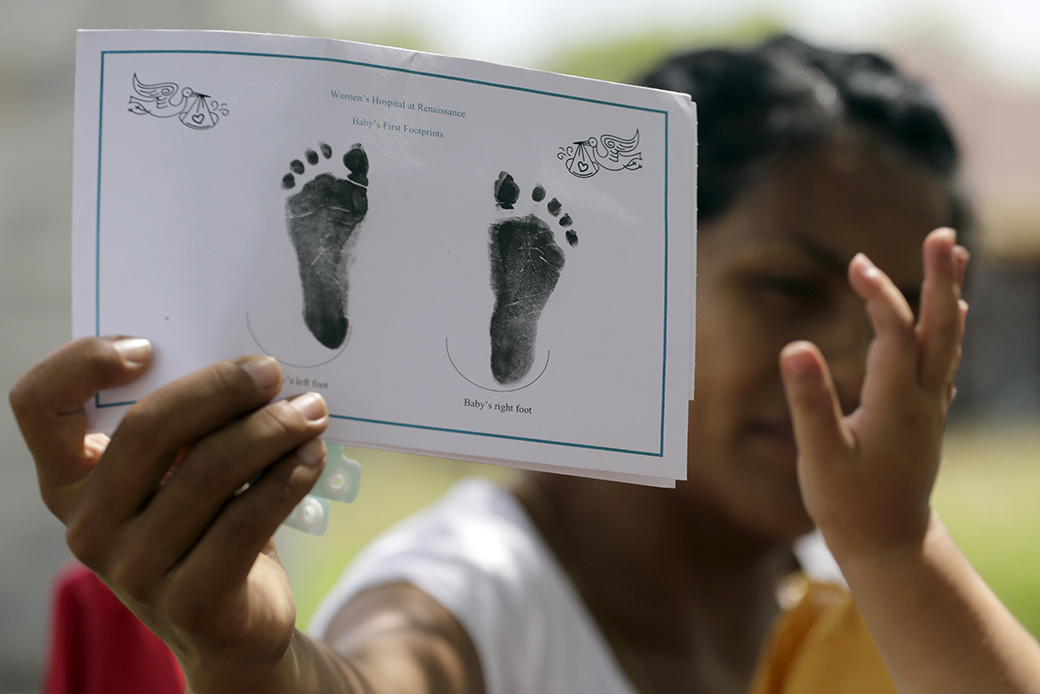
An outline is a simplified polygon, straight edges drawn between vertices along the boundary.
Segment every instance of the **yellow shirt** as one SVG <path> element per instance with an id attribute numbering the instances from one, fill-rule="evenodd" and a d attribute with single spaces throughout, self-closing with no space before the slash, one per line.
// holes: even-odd
<path id="1" fill-rule="evenodd" d="M 783 591 L 794 604 L 780 616 L 759 661 L 749 694 L 897 694 L 870 634 L 849 593 L 841 586 L 813 582 L 803 576 L 796 576 Z"/>

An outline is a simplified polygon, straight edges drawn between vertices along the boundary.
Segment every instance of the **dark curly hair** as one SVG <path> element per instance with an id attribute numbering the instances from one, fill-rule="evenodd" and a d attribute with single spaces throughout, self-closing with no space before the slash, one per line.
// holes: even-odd
<path id="1" fill-rule="evenodd" d="M 747 182 L 753 166 L 771 156 L 813 145 L 843 124 L 853 124 L 885 139 L 913 158 L 925 164 L 948 181 L 952 212 L 949 224 L 961 230 L 970 224 L 967 203 L 955 185 L 959 157 L 955 141 L 933 95 L 925 85 L 900 73 L 891 61 L 873 53 L 848 53 L 820 48 L 790 36 L 782 36 L 752 48 L 696 50 L 671 57 L 636 82 L 642 85 L 690 94 L 697 106 L 698 130 L 698 216 L 705 222 L 724 212 Z"/>

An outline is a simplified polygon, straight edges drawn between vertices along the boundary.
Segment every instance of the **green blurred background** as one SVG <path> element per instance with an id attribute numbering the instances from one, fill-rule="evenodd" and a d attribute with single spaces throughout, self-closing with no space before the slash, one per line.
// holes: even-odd
<path id="1" fill-rule="evenodd" d="M 911 4 L 894 0 L 733 0 L 725 4 L 698 0 L 534 0 L 510 4 L 487 0 L 1 0 L 0 5 L 0 390 L 6 391 L 32 363 L 69 338 L 71 164 L 74 36 L 75 28 L 210 28 L 326 36 L 413 48 L 612 80 L 626 80 L 673 49 L 698 45 L 742 43 L 787 30 L 830 45 L 883 50 L 932 83 L 947 108 L 965 149 L 966 184 L 977 199 L 980 223 L 964 362 L 935 502 L 952 533 L 985 578 L 1033 634 L 1040 634 L 1040 357 L 1040 124 L 1040 45 L 1033 29 L 1040 24 L 1040 5 L 1030 0 L 920 0 Z M 69 556 L 61 527 L 38 500 L 32 464 L 6 407 L 0 423 L 0 694 L 38 692 L 44 660 L 51 579 Z M 353 505 L 333 507 L 330 530 L 321 539 L 282 529 L 277 538 L 297 595 L 301 626 L 354 554 L 381 530 L 440 496 L 456 479 L 474 474 L 504 477 L 506 469 L 352 448 L 364 471 L 361 494 Z"/>

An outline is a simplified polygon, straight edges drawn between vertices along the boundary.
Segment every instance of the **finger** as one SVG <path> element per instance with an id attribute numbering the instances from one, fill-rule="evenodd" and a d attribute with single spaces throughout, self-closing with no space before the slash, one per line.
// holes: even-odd
<path id="1" fill-rule="evenodd" d="M 963 290 L 966 274 L 966 269 L 971 257 L 970 252 L 962 246 L 958 245 L 954 247 L 955 268 L 958 286 Z"/>
<path id="2" fill-rule="evenodd" d="M 280 367 L 271 357 L 248 357 L 219 363 L 186 376 L 144 397 L 129 409 L 113 435 L 106 451 L 89 482 L 91 497 L 84 514 L 97 514 L 109 525 L 119 524 L 136 515 L 155 491 L 182 449 L 197 442 L 201 438 L 269 402 L 280 389 L 282 380 Z"/>
<path id="3" fill-rule="evenodd" d="M 102 390 L 127 384 L 142 374 L 150 364 L 152 351 L 147 339 L 109 337 L 105 338 L 84 338 L 67 344 L 52 353 L 23 376 L 10 392 L 10 402 L 23 436 L 35 460 L 43 499 L 50 509 L 63 520 L 68 497 L 75 495 L 74 489 L 93 469 L 104 447 L 96 437 L 87 441 L 87 420 L 84 404 Z"/>
<path id="4" fill-rule="evenodd" d="M 960 304 L 960 289 L 962 272 L 958 267 L 961 262 L 956 251 L 954 231 L 947 229 L 940 229 L 929 234 L 924 243 L 925 279 L 922 288 L 921 310 L 920 319 L 916 331 L 920 347 L 919 381 L 926 390 L 934 392 L 944 392 L 959 360 L 962 322 Z"/>
<path id="5" fill-rule="evenodd" d="M 324 466 L 326 455 L 324 444 L 319 439 L 311 439 L 269 468 L 259 480 L 229 503 L 197 546 L 171 574 L 173 580 L 189 582 L 210 591 L 208 599 L 219 600 L 222 592 L 240 590 L 259 554 L 270 550 L 269 541 L 279 526 L 315 484 Z M 213 576 L 214 568 L 219 569 L 219 575 Z M 211 579 L 199 581 L 200 576 Z"/>
<path id="6" fill-rule="evenodd" d="M 917 343 L 914 331 L 914 314 L 904 296 L 889 278 L 863 254 L 859 254 L 850 262 L 849 273 L 850 284 L 864 300 L 875 335 L 871 343 L 867 359 L 867 377 L 865 381 L 861 401 L 865 403 L 877 397 L 879 388 L 884 388 L 890 393 L 893 386 L 907 388 L 917 384 Z"/>
<path id="7" fill-rule="evenodd" d="M 958 369 L 962 353 L 962 347 L 958 346 L 951 375 L 948 381 L 945 403 L 945 409 L 948 410 L 956 396 L 957 392 L 957 388 L 954 382 L 953 377 Z M 962 299 L 958 302 L 959 324 L 960 335 L 963 337 L 964 333 L 966 316 L 969 309 L 968 303 Z"/>
<path id="8" fill-rule="evenodd" d="M 159 575 L 165 573 L 186 555 L 242 487 L 271 465 L 323 431 L 328 420 L 326 404 L 319 394 L 311 393 L 286 401 L 275 402 L 200 441 L 185 458 L 181 465 L 133 524 L 131 543 L 141 545 L 140 560 L 149 563 L 137 572 L 143 575 Z M 275 509 L 266 509 L 265 514 L 275 513 Z"/>
<path id="9" fill-rule="evenodd" d="M 799 341 L 787 345 L 782 351 L 780 356 L 782 377 L 800 459 L 817 464 L 838 459 L 853 444 L 845 426 L 837 392 L 822 354 L 813 343 Z"/>

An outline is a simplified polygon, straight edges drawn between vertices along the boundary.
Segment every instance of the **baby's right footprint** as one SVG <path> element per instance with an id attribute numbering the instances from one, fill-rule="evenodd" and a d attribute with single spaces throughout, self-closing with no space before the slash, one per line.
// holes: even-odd
<path id="1" fill-rule="evenodd" d="M 542 311 L 555 288 L 565 262 L 564 253 L 555 240 L 552 228 L 534 213 L 523 216 L 512 216 L 495 222 L 489 229 L 489 253 L 492 289 L 496 298 L 490 324 L 492 374 L 497 382 L 504 385 L 518 382 L 528 374 L 534 361 L 538 322 Z M 495 200 L 501 209 L 512 210 L 519 199 L 520 189 L 510 174 L 502 171 L 494 185 Z M 570 226 L 572 221 L 568 214 L 558 220 L 560 225 L 567 228 L 566 237 L 571 246 L 577 246 L 577 236 Z M 553 218 L 560 214 L 562 206 L 554 197 L 545 207 Z M 542 203 L 546 194 L 544 188 L 536 185 L 531 196 L 534 203 Z"/>

